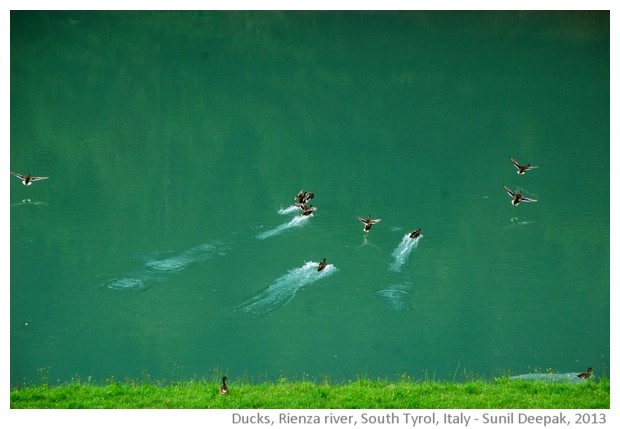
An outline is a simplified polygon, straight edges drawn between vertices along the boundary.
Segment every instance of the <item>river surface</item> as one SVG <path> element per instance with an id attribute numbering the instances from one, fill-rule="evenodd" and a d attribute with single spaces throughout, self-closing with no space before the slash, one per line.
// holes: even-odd
<path id="1" fill-rule="evenodd" d="M 209 12 L 59 12 L 15 11 L 11 13 L 10 112 L 10 167 L 13 172 L 50 177 L 26 187 L 14 176 L 10 180 L 10 385 L 37 383 L 59 384 L 75 380 L 215 380 L 225 373 L 230 380 L 327 379 L 336 382 L 366 377 L 452 380 L 545 372 L 572 373 L 594 367 L 596 376 L 609 376 L 610 359 L 610 12 Z M 293 199 L 301 189 L 314 193 L 314 212 L 304 217 Z M 503 185 L 536 201 L 513 205 Z M 538 167 L 519 176 L 509 158 Z M 382 219 L 366 233 L 356 217 Z M 324 257 L 328 267 L 316 271 Z M 419 227 L 421 237 L 408 238 Z"/>

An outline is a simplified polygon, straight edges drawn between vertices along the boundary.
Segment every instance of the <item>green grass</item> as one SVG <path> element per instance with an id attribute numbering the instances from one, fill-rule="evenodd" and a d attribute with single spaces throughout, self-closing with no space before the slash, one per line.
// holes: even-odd
<path id="1" fill-rule="evenodd" d="M 395 382 L 363 379 L 342 384 L 316 383 L 306 381 L 251 384 L 229 380 L 230 394 L 226 396 L 219 394 L 219 384 L 205 381 L 182 382 L 163 385 L 152 383 L 114 382 L 104 385 L 75 383 L 59 386 L 30 386 L 11 389 L 10 408 L 56 408 L 69 409 L 78 408 L 133 409 L 156 408 L 184 409 L 191 408 L 234 409 L 490 409 L 610 409 L 610 384 L 608 379 L 592 380 L 582 383 L 553 383 L 538 381 L 511 380 L 507 378 L 501 378 L 494 381 L 478 381 L 459 383 L 403 380 Z"/>

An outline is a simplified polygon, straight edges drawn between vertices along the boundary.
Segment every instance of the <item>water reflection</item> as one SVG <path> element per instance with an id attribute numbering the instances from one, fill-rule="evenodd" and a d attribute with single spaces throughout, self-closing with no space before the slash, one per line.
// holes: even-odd
<path id="1" fill-rule="evenodd" d="M 452 379 L 457 360 L 482 375 L 519 363 L 569 369 L 576 356 L 609 371 L 610 292 L 609 21 L 608 11 L 586 12 L 577 31 L 566 31 L 566 12 L 533 14 L 527 23 L 510 13 L 426 13 L 416 14 L 292 12 L 80 12 L 14 11 L 11 16 L 11 50 L 29 54 L 11 56 L 11 130 L 10 160 L 13 168 L 31 168 L 57 178 L 27 188 L 10 176 L 11 225 L 10 246 L 11 328 L 36 317 L 42 329 L 31 323 L 28 336 L 11 336 L 11 383 L 38 383 L 37 368 L 53 367 L 49 379 L 63 382 L 90 374 L 110 375 L 183 380 L 214 368 L 241 369 L 249 378 L 299 375 L 300 367 L 312 378 L 350 379 L 361 373 L 389 378 L 405 367 Z M 276 319 L 301 304 L 318 303 L 336 282 L 335 311 L 324 312 L 326 326 L 339 326 L 316 334 L 316 344 L 337 345 L 341 359 L 333 363 L 306 351 L 307 342 L 282 343 Z M 267 289 L 290 271 L 321 255 L 338 265 L 338 274 L 299 291 L 297 284 L 279 285 L 301 293 L 288 304 L 259 318 L 232 309 L 264 291 L 249 309 L 259 312 L 286 301 L 287 292 Z M 385 356 L 386 349 L 357 341 L 370 313 L 384 343 L 420 353 Z M 501 184 L 528 187 L 545 198 L 539 203 L 513 208 Z M 302 186 L 317 191 L 318 217 L 301 219 L 293 196 Z M 218 259 L 219 244 L 208 262 L 192 262 L 191 247 L 218 238 L 235 252 Z M 417 250 L 399 245 L 408 227 L 421 226 L 434 236 Z M 399 319 L 424 320 L 424 334 L 404 335 L 392 324 Z M 510 155 L 543 166 L 521 177 L 507 160 Z M 370 213 L 385 219 L 366 235 L 355 216 Z M 472 54 L 484 53 L 485 73 L 473 74 Z M 288 318 L 289 331 L 307 331 L 307 320 Z M 579 136 L 587 128 L 591 146 L 584 152 L 581 138 L 565 139 L 557 135 Z M 261 346 L 234 353 L 252 335 Z M 495 37 L 480 38 L 479 27 L 501 21 L 490 29 Z M 272 359 L 262 351 L 298 356 L 298 360 Z M 48 335 L 51 327 L 63 333 L 63 348 Z M 527 62 L 534 52 L 554 52 L 543 61 Z M 127 259 L 126 242 L 139 254 L 149 259 Z M 460 73 L 450 73 L 445 64 L 464 64 Z M 571 332 L 571 342 L 558 340 L 558 332 Z M 516 72 L 507 80 L 505 71 L 515 67 L 532 73 Z M 540 105 L 563 115 L 540 115 Z M 497 135 L 514 136 L 498 146 Z M 360 35 L 372 39 L 372 46 L 359 42 Z M 123 341 L 127 335 L 139 335 L 138 342 Z M 532 355 L 533 340 L 544 348 Z M 504 96 L 490 104 L 500 87 Z M 68 25 L 75 14 L 81 25 Z M 214 343 L 224 352 L 211 353 Z M 556 192 L 570 188 L 570 197 Z"/>
<path id="2" fill-rule="evenodd" d="M 169 277 L 171 274 L 182 270 L 190 264 L 210 259 L 216 253 L 217 249 L 216 243 L 206 243 L 191 248 L 171 257 L 158 260 L 150 260 L 146 262 L 143 268 L 125 276 L 111 279 L 104 284 L 105 288 L 118 291 L 141 291 L 149 288 L 152 281 L 162 281 Z"/>
<path id="3" fill-rule="evenodd" d="M 299 289 L 304 286 L 308 285 L 331 275 L 338 270 L 333 264 L 328 264 L 321 272 L 317 271 L 319 263 L 311 261 L 306 263 L 302 266 L 291 270 L 286 274 L 278 279 L 261 293 L 242 304 L 237 310 L 256 315 L 262 315 L 287 304 L 293 299 Z"/>

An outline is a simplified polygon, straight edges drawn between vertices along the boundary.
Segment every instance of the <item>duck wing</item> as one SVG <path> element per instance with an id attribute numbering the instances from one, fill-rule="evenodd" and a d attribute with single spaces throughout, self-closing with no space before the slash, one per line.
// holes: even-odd
<path id="1" fill-rule="evenodd" d="M 523 166 L 516 160 L 511 157 L 509 159 L 512 164 L 518 169 L 521 169 Z"/>
<path id="2" fill-rule="evenodd" d="M 516 193 L 505 186 L 507 185 L 503 185 L 504 188 L 509 195 L 514 198 L 515 194 Z"/>

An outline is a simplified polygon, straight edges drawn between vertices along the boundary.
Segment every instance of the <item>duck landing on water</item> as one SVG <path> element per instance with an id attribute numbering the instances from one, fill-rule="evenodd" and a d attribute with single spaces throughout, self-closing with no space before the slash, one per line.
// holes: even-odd
<path id="1" fill-rule="evenodd" d="M 364 232 L 368 232 L 374 224 L 378 223 L 382 220 L 380 219 L 372 219 L 370 215 L 369 214 L 368 218 L 357 217 L 358 220 L 364 224 L 363 230 Z"/>
<path id="2" fill-rule="evenodd" d="M 300 208 L 302 212 L 301 215 L 304 216 L 308 216 L 312 214 L 313 212 L 317 210 L 317 208 L 311 205 L 306 204 L 302 203 L 294 203 L 294 205 Z"/>
<path id="3" fill-rule="evenodd" d="M 512 198 L 512 204 L 515 206 L 522 202 L 534 202 L 538 201 L 538 200 L 526 197 L 521 193 L 510 190 L 506 185 L 502 185 L 506 191 Z"/>
<path id="4" fill-rule="evenodd" d="M 48 178 L 50 177 L 44 177 L 28 175 L 25 175 L 17 173 L 11 172 L 11 174 L 20 179 L 25 186 L 30 186 L 32 182 L 49 179 Z"/>
<path id="5" fill-rule="evenodd" d="M 311 192 L 306 192 L 302 189 L 296 196 L 295 198 L 296 202 L 301 204 L 305 204 L 314 198 L 315 194 Z"/>

